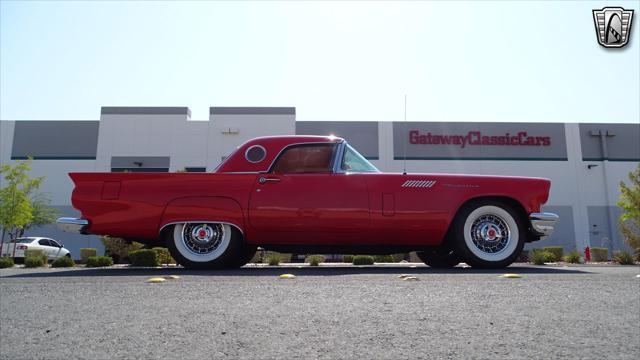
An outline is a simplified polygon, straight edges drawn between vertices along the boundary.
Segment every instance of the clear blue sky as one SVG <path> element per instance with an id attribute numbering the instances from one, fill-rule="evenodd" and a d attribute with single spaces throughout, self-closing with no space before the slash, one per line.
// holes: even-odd
<path id="1" fill-rule="evenodd" d="M 402 120 L 404 95 L 408 94 L 408 118 L 415 121 L 537 121 L 560 122 L 638 122 L 640 118 L 640 1 L 600 2 L 337 2 L 60 2 L 0 1 L 0 119 L 99 119 L 100 106 L 189 106 L 195 119 L 208 119 L 208 106 L 296 106 L 299 120 Z M 635 10 L 630 44 L 625 49 L 607 50 L 597 44 L 591 10 L 609 4 Z"/>

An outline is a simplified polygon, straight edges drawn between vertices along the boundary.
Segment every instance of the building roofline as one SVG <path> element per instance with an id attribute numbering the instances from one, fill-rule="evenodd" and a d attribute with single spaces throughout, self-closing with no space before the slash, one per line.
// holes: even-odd
<path id="1" fill-rule="evenodd" d="M 210 107 L 209 115 L 278 115 L 295 115 L 296 111 L 296 107 Z"/>
<path id="2" fill-rule="evenodd" d="M 103 106 L 101 109 L 101 114 L 114 115 L 186 115 L 191 117 L 191 110 L 187 107 L 125 107 Z"/>

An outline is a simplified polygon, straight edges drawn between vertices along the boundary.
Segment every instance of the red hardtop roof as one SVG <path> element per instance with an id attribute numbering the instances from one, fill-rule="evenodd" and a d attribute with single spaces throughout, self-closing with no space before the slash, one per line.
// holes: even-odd
<path id="1" fill-rule="evenodd" d="M 288 146 L 296 144 L 315 143 L 339 143 L 343 141 L 341 137 L 329 136 L 299 135 L 284 135 L 280 136 L 268 136 L 255 138 L 248 141 L 239 146 L 236 151 L 229 156 L 215 171 L 217 173 L 242 172 L 256 172 L 267 171 L 272 162 L 282 149 Z M 258 162 L 254 163 L 249 162 L 245 157 L 245 152 L 250 148 L 257 145 L 262 147 L 267 151 L 264 159 Z"/>

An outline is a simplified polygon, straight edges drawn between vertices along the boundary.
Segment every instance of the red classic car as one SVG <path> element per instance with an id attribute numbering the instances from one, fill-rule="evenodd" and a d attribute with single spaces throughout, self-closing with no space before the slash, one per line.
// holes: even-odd
<path id="1" fill-rule="evenodd" d="M 81 218 L 60 218 L 57 224 L 64 230 L 90 234 L 108 235 L 168 248 L 178 263 L 190 268 L 226 268 L 243 266 L 254 256 L 257 246 L 274 251 L 304 253 L 385 254 L 414 251 L 426 264 L 436 267 L 451 267 L 463 261 L 475 267 L 492 268 L 505 267 L 515 261 L 526 242 L 538 240 L 552 233 L 558 217 L 554 214 L 540 212 L 540 206 L 548 200 L 550 180 L 537 178 L 441 174 L 383 174 L 345 141 L 337 137 L 303 136 L 276 136 L 257 138 L 244 143 L 212 173 L 70 173 L 75 185 L 72 197 L 72 205 L 81 211 Z"/>

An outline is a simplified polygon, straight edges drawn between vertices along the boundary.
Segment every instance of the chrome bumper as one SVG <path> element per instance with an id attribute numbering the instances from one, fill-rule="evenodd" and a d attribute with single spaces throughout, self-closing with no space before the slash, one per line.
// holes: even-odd
<path id="1" fill-rule="evenodd" d="M 84 219 L 76 218 L 62 217 L 57 220 L 56 223 L 59 229 L 66 232 L 71 232 L 85 234 L 84 228 L 89 224 L 88 220 Z"/>
<path id="2" fill-rule="evenodd" d="M 554 231 L 556 222 L 558 221 L 559 217 L 558 215 L 551 213 L 533 213 L 529 215 L 530 222 L 532 231 L 541 237 L 545 237 L 551 235 Z"/>

